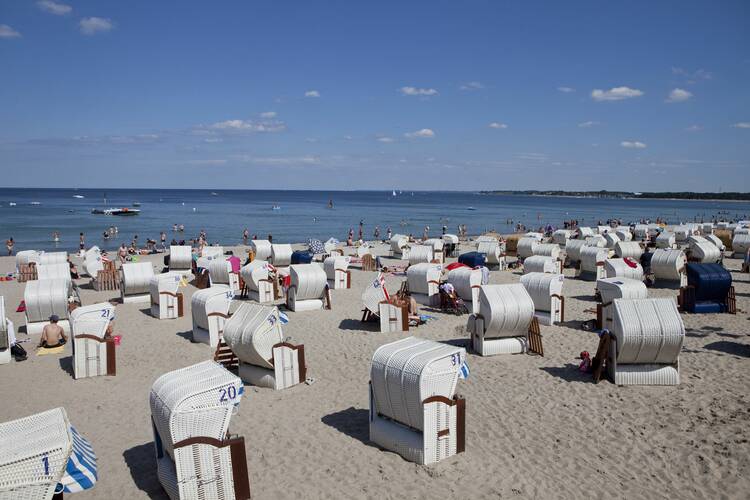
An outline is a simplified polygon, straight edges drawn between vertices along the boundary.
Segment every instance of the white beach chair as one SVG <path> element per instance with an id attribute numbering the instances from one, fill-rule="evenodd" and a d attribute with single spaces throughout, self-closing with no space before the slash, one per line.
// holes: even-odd
<path id="1" fill-rule="evenodd" d="M 99 376 L 116 376 L 116 352 L 115 339 L 107 335 L 107 330 L 115 317 L 115 306 L 106 302 L 75 308 L 70 315 L 73 358 L 73 370 L 75 379 Z"/>
<path id="2" fill-rule="evenodd" d="M 268 261 L 272 256 L 272 252 L 271 243 L 267 240 L 252 240 L 250 243 L 250 247 L 254 254 L 254 260 Z"/>
<path id="3" fill-rule="evenodd" d="M 186 285 L 184 275 L 179 271 L 172 271 L 152 276 L 150 283 L 150 297 L 151 303 L 150 312 L 152 316 L 158 319 L 176 319 L 184 316 L 184 295 L 179 290 L 180 286 Z"/>
<path id="4" fill-rule="evenodd" d="M 276 267 L 286 267 L 291 265 L 291 261 L 293 250 L 291 244 L 271 244 L 271 254 L 269 261 Z"/>
<path id="5" fill-rule="evenodd" d="M 614 251 L 616 256 L 620 258 L 626 258 L 640 259 L 640 258 L 644 251 L 644 247 L 642 246 L 640 242 L 634 241 L 621 241 L 615 244 Z"/>
<path id="6" fill-rule="evenodd" d="M 104 269 L 104 265 L 102 259 L 100 250 L 97 246 L 93 246 L 84 252 L 82 267 L 82 271 L 91 278 L 96 279 L 98 272 Z"/>
<path id="7" fill-rule="evenodd" d="M 221 256 L 210 261 L 208 265 L 209 277 L 211 285 L 212 286 L 216 284 L 227 285 L 237 294 L 240 290 L 240 273 L 232 271 L 232 264 L 228 259 Z"/>
<path id="8" fill-rule="evenodd" d="M 442 267 L 440 264 L 420 263 L 409 267 L 406 272 L 408 289 L 410 296 L 418 303 L 425 305 L 438 306 L 440 301 L 439 289 L 440 281 L 442 274 Z"/>
<path id="9" fill-rule="evenodd" d="M 243 279 L 247 293 L 248 298 L 262 304 L 275 301 L 274 280 L 274 274 L 270 265 L 265 261 L 256 259 L 241 268 L 240 273 Z"/>
<path id="10" fill-rule="evenodd" d="M 576 229 L 575 234 L 577 239 L 585 240 L 587 238 L 594 236 L 594 230 L 590 227 L 580 227 Z"/>
<path id="11" fill-rule="evenodd" d="M 75 493 L 92 488 L 96 484 L 98 477 L 96 456 L 90 444 L 70 423 L 64 408 L 56 408 L 26 417 L 0 424 L 0 500 L 50 500 L 58 494 L 61 499 L 65 493 Z"/>
<path id="12" fill-rule="evenodd" d="M 428 263 L 432 262 L 434 257 L 433 252 L 433 247 L 428 245 L 413 245 L 409 248 L 408 257 L 409 265 L 413 265 L 421 263 Z"/>
<path id="13" fill-rule="evenodd" d="M 732 258 L 743 258 L 750 248 L 750 234 L 735 234 L 732 240 Z"/>
<path id="14" fill-rule="evenodd" d="M 394 234 L 390 240 L 390 248 L 391 252 L 394 257 L 399 257 L 404 260 L 408 260 L 409 256 L 409 248 L 408 237 L 404 235 L 400 234 Z"/>
<path id="15" fill-rule="evenodd" d="M 67 252 L 41 252 L 38 259 L 37 263 L 41 265 L 67 264 L 68 256 Z"/>
<path id="16" fill-rule="evenodd" d="M 716 245 L 705 238 L 701 236 L 690 236 L 688 239 L 689 246 L 687 252 L 688 261 L 702 263 L 717 263 L 722 261 L 722 253 Z"/>
<path id="17" fill-rule="evenodd" d="M 719 238 L 714 234 L 708 234 L 704 236 L 706 240 L 713 244 L 714 245 L 718 248 L 722 256 L 723 256 L 724 251 L 726 250 L 726 246 L 720 238 Z"/>
<path id="18" fill-rule="evenodd" d="M 482 283 L 482 273 L 481 269 L 473 269 L 466 267 L 459 267 L 449 271 L 447 278 L 447 282 L 453 286 L 456 293 L 463 301 L 471 301 L 472 306 L 471 311 L 476 312 L 476 307 L 478 307 L 479 290 Z"/>
<path id="19" fill-rule="evenodd" d="M 605 247 L 609 249 L 614 249 L 615 245 L 621 241 L 620 239 L 614 231 L 610 231 L 604 234 L 605 243 Z"/>
<path id="20" fill-rule="evenodd" d="M 420 464 L 433 464 L 465 450 L 465 400 L 456 395 L 456 387 L 466 359 L 466 351 L 462 348 L 413 337 L 409 337 L 379 347 L 373 355 L 370 376 L 370 440 L 385 449 L 397 453 L 407 460 Z"/>
<path id="21" fill-rule="evenodd" d="M 614 314 L 611 333 L 607 335 L 609 343 L 607 354 L 607 372 L 611 380 L 618 385 L 678 385 L 680 381 L 679 366 L 679 354 L 685 337 L 685 328 L 674 298 L 647 298 L 645 299 L 615 299 L 613 303 Z"/>
<path id="22" fill-rule="evenodd" d="M 580 276 L 582 279 L 595 280 L 605 277 L 604 264 L 609 255 L 609 249 L 593 246 L 586 246 L 581 249 L 580 256 Z"/>
<path id="23" fill-rule="evenodd" d="M 560 246 L 565 247 L 568 241 L 571 237 L 573 232 L 569 230 L 563 229 L 557 229 L 552 234 L 552 242 Z"/>
<path id="24" fill-rule="evenodd" d="M 444 263 L 445 259 L 444 250 L 444 242 L 442 238 L 429 238 L 423 242 L 423 244 L 432 247 L 433 253 L 433 259 L 440 263 Z"/>
<path id="25" fill-rule="evenodd" d="M 68 305 L 72 289 L 70 280 L 59 279 L 47 279 L 45 280 L 35 280 L 27 282 L 24 292 L 26 327 L 27 334 L 41 334 L 44 328 L 49 322 L 49 317 L 56 314 L 60 319 L 58 323 L 66 333 L 70 332 Z"/>
<path id="26" fill-rule="evenodd" d="M 622 227 L 622 226 L 615 229 L 615 233 L 620 242 L 629 242 L 633 240 L 633 234 L 629 227 Z"/>
<path id="27" fill-rule="evenodd" d="M 660 232 L 656 238 L 655 241 L 656 248 L 661 249 L 671 249 L 676 248 L 676 238 L 674 233 L 669 231 L 663 230 L 665 231 Z"/>
<path id="28" fill-rule="evenodd" d="M 661 286 L 676 288 L 680 288 L 687 285 L 687 276 L 685 271 L 685 267 L 687 263 L 686 255 L 681 250 L 665 249 L 656 249 L 653 253 L 650 263 L 651 270 L 657 283 Z"/>
<path id="29" fill-rule="evenodd" d="M 541 324 L 550 326 L 556 323 L 565 321 L 564 316 L 564 299 L 562 292 L 564 277 L 562 274 L 554 274 L 534 272 L 522 275 L 520 281 L 532 299 L 535 311 L 534 314 Z"/>
<path id="30" fill-rule="evenodd" d="M 280 390 L 305 382 L 306 372 L 304 345 L 295 345 L 284 340 L 281 317 L 277 307 L 257 304 L 243 303 L 226 323 L 224 329 L 224 341 L 239 360 L 238 374 L 244 382 L 257 386 Z"/>
<path id="31" fill-rule="evenodd" d="M 333 289 L 347 289 L 351 288 L 351 272 L 347 269 L 351 260 L 350 256 L 330 256 L 325 259 L 323 265 L 329 287 Z"/>
<path id="32" fill-rule="evenodd" d="M 290 273 L 291 283 L 286 295 L 286 305 L 289 310 L 296 312 L 307 311 L 321 309 L 331 309 L 331 302 L 326 273 L 320 265 L 316 264 L 299 264 L 290 266 Z"/>
<path id="33" fill-rule="evenodd" d="M 449 234 L 447 233 L 442 236 L 443 244 L 444 244 L 443 248 L 444 256 L 447 257 L 457 257 L 459 249 L 459 240 L 458 236 L 454 234 Z"/>
<path id="34" fill-rule="evenodd" d="M 518 258 L 522 260 L 534 255 L 535 248 L 540 244 L 541 238 L 525 236 L 519 239 L 517 245 L 516 253 Z"/>
<path id="35" fill-rule="evenodd" d="M 562 272 L 561 267 L 561 262 L 553 257 L 549 256 L 533 255 L 523 261 L 523 274 L 534 273 L 547 273 L 558 274 Z"/>
<path id="36" fill-rule="evenodd" d="M 192 328 L 192 338 L 194 342 L 201 342 L 215 348 L 222 338 L 225 323 L 229 316 L 229 311 L 234 293 L 227 285 L 216 285 L 211 287 L 196 291 L 191 298 Z"/>
<path id="37" fill-rule="evenodd" d="M 237 412 L 244 390 L 241 379 L 213 361 L 207 361 L 161 375 L 153 384 L 149 397 L 153 427 L 158 479 L 162 486 L 172 500 L 185 499 L 203 499 L 244 500 L 250 498 L 250 493 L 244 437 L 230 435 L 228 431 L 231 416 Z"/>
<path id="38" fill-rule="evenodd" d="M 72 287 L 72 280 L 70 272 L 70 265 L 66 262 L 61 263 L 45 264 L 36 264 L 37 274 L 37 280 L 64 280 L 70 282 Z"/>
<path id="39" fill-rule="evenodd" d="M 648 297 L 648 291 L 646 286 L 643 281 L 627 278 L 604 278 L 597 280 L 596 288 L 601 301 L 597 303 L 597 327 L 600 329 L 607 329 L 611 331 L 613 317 L 612 304 L 615 299 L 643 299 Z"/>
<path id="40" fill-rule="evenodd" d="M 150 291 L 150 287 L 151 279 L 154 275 L 153 265 L 149 262 L 139 262 L 135 263 L 123 263 L 121 267 L 121 282 L 120 286 L 121 298 L 123 303 L 129 303 L 150 302 L 151 298 Z"/>
<path id="41" fill-rule="evenodd" d="M 648 239 L 650 235 L 649 232 L 649 226 L 646 224 L 636 224 L 633 229 L 633 240 L 644 241 Z"/>
<path id="42" fill-rule="evenodd" d="M 13 322 L 6 317 L 5 300 L 4 296 L 0 296 L 0 364 L 8 364 L 11 360 L 11 347 L 16 343 L 15 328 Z"/>
<path id="43" fill-rule="evenodd" d="M 501 244 L 497 239 L 493 238 L 488 241 L 479 241 L 477 247 L 477 252 L 484 255 L 486 264 L 495 267 L 499 270 L 503 270 L 507 269 L 507 265 L 505 247 L 505 243 Z"/>
<path id="44" fill-rule="evenodd" d="M 407 306 L 397 306 L 389 301 L 389 297 L 382 274 L 379 274 L 365 289 L 362 294 L 363 310 L 362 322 L 378 320 L 380 327 L 380 332 L 384 333 L 393 332 L 404 332 L 409 330 L 409 323 L 408 310 Z"/>
<path id="45" fill-rule="evenodd" d="M 643 281 L 644 277 L 644 272 L 640 263 L 633 259 L 629 259 L 632 264 L 628 264 L 623 258 L 615 258 L 613 259 L 606 259 L 604 262 L 604 277 L 609 278 L 626 278 Z"/>
<path id="46" fill-rule="evenodd" d="M 582 249 L 586 246 L 586 241 L 583 239 L 569 239 L 565 245 L 565 251 L 566 261 L 567 265 L 577 265 L 580 261 L 580 253 Z"/>
<path id="47" fill-rule="evenodd" d="M 470 333 L 473 350 L 483 357 L 500 354 L 517 354 L 531 352 L 543 355 L 542 341 L 538 321 L 535 317 L 535 304 L 523 284 L 506 284 L 504 285 L 484 285 L 480 287 L 478 311 L 470 315 L 467 327 Z"/>
<path id="48" fill-rule="evenodd" d="M 192 249 L 190 245 L 171 245 L 169 252 L 169 272 L 187 272 L 192 273 L 193 266 Z"/>
<path id="49" fill-rule="evenodd" d="M 202 248 L 200 257 L 211 260 L 225 256 L 224 255 L 224 250 L 223 246 L 211 246 L 207 245 Z"/>

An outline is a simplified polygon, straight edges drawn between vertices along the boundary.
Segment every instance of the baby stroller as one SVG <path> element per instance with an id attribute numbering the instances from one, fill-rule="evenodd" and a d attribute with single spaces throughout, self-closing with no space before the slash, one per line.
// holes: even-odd
<path id="1" fill-rule="evenodd" d="M 457 315 L 467 314 L 469 311 L 463 300 L 457 294 L 453 286 L 449 283 L 444 283 L 439 286 L 440 308 L 442 312 Z"/>

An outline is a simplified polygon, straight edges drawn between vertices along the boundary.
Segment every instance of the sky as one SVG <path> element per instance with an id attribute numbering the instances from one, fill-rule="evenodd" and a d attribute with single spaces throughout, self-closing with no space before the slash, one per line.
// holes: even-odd
<path id="1" fill-rule="evenodd" d="M 666 191 L 750 191 L 750 3 L 746 1 L 478 1 L 237 1 L 205 2 L 0 0 L 0 185 L 11 187 L 151 187 L 155 188 L 497 190 L 532 189 Z"/>

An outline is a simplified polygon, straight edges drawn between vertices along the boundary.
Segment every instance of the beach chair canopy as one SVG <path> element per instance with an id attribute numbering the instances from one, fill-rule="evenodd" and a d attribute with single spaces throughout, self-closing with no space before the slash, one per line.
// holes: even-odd
<path id="1" fill-rule="evenodd" d="M 326 274 L 322 267 L 317 264 L 301 264 L 290 266 L 290 272 L 291 284 L 295 289 L 295 298 L 297 301 L 304 300 L 319 299 L 323 297 L 327 283 L 327 279 Z"/>
<path id="2" fill-rule="evenodd" d="M 193 262 L 192 257 L 192 250 L 191 246 L 185 245 L 172 245 L 170 248 L 169 256 L 170 254 L 169 267 L 170 270 L 191 270 Z"/>
<path id="3" fill-rule="evenodd" d="M 482 282 L 482 273 L 481 269 L 473 269 L 466 267 L 459 267 L 449 271 L 447 281 L 452 284 L 457 295 L 464 300 L 472 300 L 472 288 L 475 287 L 481 286 Z"/>
<path id="4" fill-rule="evenodd" d="M 479 314 L 483 317 L 485 332 L 489 332 L 491 337 L 512 337 L 525 336 L 534 317 L 535 306 L 531 296 L 522 284 L 483 285 L 480 289 L 479 296 Z"/>
<path id="5" fill-rule="evenodd" d="M 87 320 L 99 320 L 114 321 L 115 317 L 115 306 L 109 302 L 102 302 L 79 307 L 70 312 L 70 320 L 73 325 L 76 321 Z"/>
<path id="6" fill-rule="evenodd" d="M 199 290 L 194 293 L 191 299 L 191 303 L 192 317 L 195 324 L 199 327 L 205 330 L 209 330 L 209 315 L 213 313 L 228 314 L 229 310 L 234 294 L 230 287 L 225 285 L 213 285 L 211 287 Z"/>
<path id="7" fill-rule="evenodd" d="M 430 282 L 439 283 L 442 273 L 442 266 L 438 264 L 424 263 L 411 265 L 407 270 L 407 281 L 409 292 L 428 295 L 430 293 L 429 286 Z"/>
<path id="8" fill-rule="evenodd" d="M 381 302 L 389 300 L 389 296 L 385 286 L 385 281 L 383 275 L 379 273 L 377 277 L 370 282 L 363 292 L 362 297 L 362 301 L 365 308 L 371 312 L 377 315 L 379 311 L 379 305 Z"/>
<path id="9" fill-rule="evenodd" d="M 679 280 L 687 262 L 685 254 L 681 250 L 667 249 L 656 249 L 653 253 L 650 263 L 651 270 L 656 278 L 675 281 Z"/>
<path id="10" fill-rule="evenodd" d="M 562 274 L 555 274 L 534 272 L 521 276 L 520 282 L 526 290 L 532 299 L 535 310 L 550 312 L 552 309 L 552 295 L 562 296 L 562 292 L 564 277 Z"/>
<path id="11" fill-rule="evenodd" d="M 241 362 L 273 370 L 273 346 L 283 342 L 283 332 L 278 308 L 274 306 L 266 306 L 250 303 L 243 303 L 225 324 L 223 336 L 225 342 Z"/>
<path id="12" fill-rule="evenodd" d="M 639 242 L 633 241 L 621 241 L 616 243 L 614 247 L 615 255 L 620 258 L 625 258 L 627 257 L 636 259 L 640 259 L 640 257 L 644 251 Z"/>
<path id="13" fill-rule="evenodd" d="M 630 258 L 623 259 L 619 258 L 607 259 L 604 262 L 604 269 L 606 277 L 612 278 L 617 277 L 624 277 L 638 280 L 642 280 L 644 276 L 643 268 L 637 260 Z"/>
<path id="14" fill-rule="evenodd" d="M 325 259 L 323 266 L 327 279 L 328 280 L 336 280 L 336 271 L 347 271 L 351 258 L 348 256 L 332 256 Z"/>
<path id="15" fill-rule="evenodd" d="M 274 266 L 278 267 L 281 266 L 289 266 L 291 263 L 293 250 L 291 244 L 271 244 L 271 254 L 270 259 Z"/>
<path id="16" fill-rule="evenodd" d="M 534 247 L 533 251 L 533 255 L 546 256 L 552 257 L 557 260 L 560 256 L 561 252 L 559 245 L 552 243 L 546 243 L 542 244 L 540 243 Z"/>
<path id="17" fill-rule="evenodd" d="M 240 273 L 245 283 L 249 288 L 251 290 L 258 291 L 261 280 L 266 280 L 270 279 L 271 273 L 271 267 L 269 263 L 263 260 L 254 260 L 241 268 L 241 272 Z"/>
<path id="18" fill-rule="evenodd" d="M 370 376 L 374 401 L 374 411 L 414 429 L 424 430 L 424 419 L 423 403 L 427 398 L 440 397 L 450 400 L 454 397 L 459 374 L 466 358 L 465 348 L 414 337 L 409 337 L 379 347 L 373 355 Z"/>
<path id="19" fill-rule="evenodd" d="M 183 274 L 176 272 L 169 272 L 155 275 L 151 278 L 150 285 L 150 293 L 152 304 L 160 304 L 160 294 L 163 292 L 168 292 L 176 295 L 183 280 Z"/>
<path id="20" fill-rule="evenodd" d="M 69 264 L 66 262 L 61 263 L 45 264 L 37 264 L 37 279 L 40 280 L 54 279 L 71 281 L 71 277 Z"/>
<path id="21" fill-rule="evenodd" d="M 533 255 L 523 260 L 523 266 L 524 274 L 531 273 L 559 273 L 559 266 L 558 262 L 554 257 L 538 255 Z"/>
<path id="22" fill-rule="evenodd" d="M 614 300 L 620 298 L 628 299 L 647 298 L 648 294 L 647 287 L 642 281 L 628 278 L 604 278 L 597 280 L 596 288 L 600 293 L 602 304 L 609 304 Z"/>
<path id="23" fill-rule="evenodd" d="M 46 265 L 63 264 L 67 263 L 68 256 L 67 252 L 42 252 L 39 256 L 37 263 L 41 265 Z M 93 247 L 97 251 L 98 251 L 98 247 Z"/>
<path id="24" fill-rule="evenodd" d="M 674 298 L 648 298 L 644 299 L 617 299 L 613 302 L 614 307 L 613 332 L 617 340 L 617 364 L 642 364 L 646 363 L 663 364 L 670 364 L 676 361 L 682 346 L 685 334 L 685 328 Z"/>
<path id="25" fill-rule="evenodd" d="M 96 456 L 90 444 L 70 423 L 64 408 L 56 408 L 30 416 L 0 424 L 0 499 L 51 499 L 54 493 L 76 493 L 93 487 L 98 477 Z"/>
<path id="26" fill-rule="evenodd" d="M 24 292 L 24 299 L 26 307 L 26 317 L 28 322 L 36 322 L 47 321 L 52 314 L 59 316 L 61 320 L 68 318 L 68 299 L 71 293 L 71 281 L 62 279 L 51 279 L 49 280 L 33 280 L 27 282 Z"/>
<path id="27" fill-rule="evenodd" d="M 201 257 L 207 258 L 211 259 L 212 258 L 216 258 L 224 256 L 224 250 L 222 246 L 204 246 L 201 252 Z"/>
<path id="28" fill-rule="evenodd" d="M 255 259 L 260 260 L 270 260 L 272 253 L 271 243 L 267 240 L 253 240 L 250 242 L 250 246 L 253 251 L 255 255 Z"/>
<path id="29" fill-rule="evenodd" d="M 154 275 L 153 265 L 149 262 L 140 262 L 136 263 L 124 263 L 121 268 L 123 292 L 125 295 L 149 293 L 151 279 Z"/>

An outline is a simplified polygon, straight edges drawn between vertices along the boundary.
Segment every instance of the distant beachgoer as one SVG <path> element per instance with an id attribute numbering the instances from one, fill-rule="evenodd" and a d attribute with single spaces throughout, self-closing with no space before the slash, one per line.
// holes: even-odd
<path id="1" fill-rule="evenodd" d="M 245 228 L 243 232 L 243 244 L 246 245 L 247 245 L 249 234 L 249 232 L 247 228 Z"/>
<path id="2" fill-rule="evenodd" d="M 163 230 L 160 234 L 160 237 L 162 248 L 165 248 L 166 246 L 166 234 Z"/>
<path id="3" fill-rule="evenodd" d="M 387 240 L 390 240 L 392 236 L 392 230 L 390 226 L 388 226 L 386 230 L 386 234 Z"/>
<path id="4" fill-rule="evenodd" d="M 175 224 L 173 224 L 173 231 L 176 232 L 178 231 L 178 226 L 175 222 Z"/>
<path id="5" fill-rule="evenodd" d="M 377 240 L 380 238 L 380 229 L 378 225 L 376 225 L 374 231 L 373 236 L 374 234 L 374 239 Z"/>
<path id="6" fill-rule="evenodd" d="M 49 349 L 59 347 L 63 345 L 67 342 L 67 338 L 63 329 L 63 328 L 58 325 L 59 316 L 53 314 L 49 319 L 49 324 L 44 327 L 39 343 L 39 347 Z"/>
<path id="7" fill-rule="evenodd" d="M 267 238 L 270 244 L 271 242 L 272 244 L 272 238 L 273 238 L 271 233 L 269 233 L 268 236 L 268 238 Z"/>
<path id="8" fill-rule="evenodd" d="M 52 236 L 53 242 L 59 242 L 59 232 L 56 231 L 52 233 Z"/>
<path id="9" fill-rule="evenodd" d="M 80 277 L 76 267 L 70 259 L 68 256 L 67 262 L 68 261 L 71 279 L 77 279 Z"/>
<path id="10" fill-rule="evenodd" d="M 426 225 L 423 232 L 423 238 L 421 239 L 425 240 L 428 239 L 429 233 L 430 228 L 429 225 Z"/>
<path id="11" fill-rule="evenodd" d="M 118 258 L 121 264 L 126 262 L 128 254 L 128 250 L 125 244 L 126 243 L 121 243 L 121 245 L 119 249 L 118 250 Z"/>
<path id="12" fill-rule="evenodd" d="M 13 255 L 13 251 L 15 243 L 13 237 L 10 237 L 6 242 L 6 247 L 8 251 L 9 256 Z"/>
<path id="13" fill-rule="evenodd" d="M 80 233 L 79 234 L 79 248 L 82 250 L 86 249 L 85 248 L 85 240 L 84 233 L 82 232 Z"/>
<path id="14" fill-rule="evenodd" d="M 442 234 L 445 235 L 447 233 L 448 227 L 445 225 L 443 225 L 442 228 Z"/>

